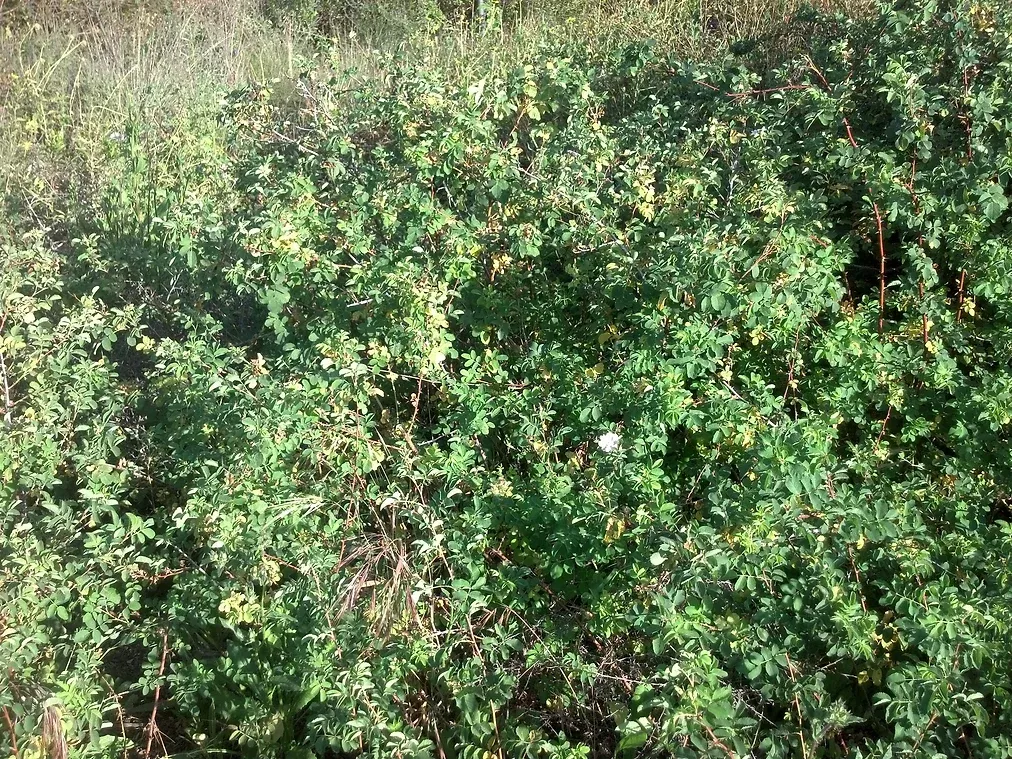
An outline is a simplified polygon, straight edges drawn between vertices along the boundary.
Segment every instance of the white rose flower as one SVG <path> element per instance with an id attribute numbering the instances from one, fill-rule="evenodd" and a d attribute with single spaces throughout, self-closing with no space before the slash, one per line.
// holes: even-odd
<path id="1" fill-rule="evenodd" d="M 611 454 L 616 452 L 619 450 L 621 443 L 621 438 L 616 432 L 608 432 L 601 435 L 597 441 L 598 446 L 603 452 Z"/>

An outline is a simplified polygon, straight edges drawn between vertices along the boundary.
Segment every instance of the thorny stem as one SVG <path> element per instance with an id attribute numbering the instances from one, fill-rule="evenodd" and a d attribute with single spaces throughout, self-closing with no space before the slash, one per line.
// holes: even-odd
<path id="1" fill-rule="evenodd" d="M 4 705 L 2 708 L 2 712 L 7 729 L 10 737 L 12 754 L 16 759 L 20 759 L 21 755 L 19 749 L 18 743 L 13 723 L 10 716 L 8 708 Z"/>
<path id="2" fill-rule="evenodd" d="M 704 724 L 703 726 L 708 734 L 712 744 L 723 750 L 726 755 L 734 759 L 735 755 L 727 745 L 720 740 L 709 726 Z"/>
<path id="3" fill-rule="evenodd" d="M 884 242 L 883 224 L 880 210 L 869 183 L 868 192 L 871 199 L 876 221 L 879 252 L 880 271 L 879 296 L 879 322 L 878 327 L 879 335 L 883 335 L 885 317 L 886 261 Z M 827 92 L 831 92 L 831 86 L 825 76 L 810 57 L 808 60 L 809 66 L 819 80 L 822 86 Z M 842 121 L 845 128 L 848 140 L 852 148 L 859 149 L 859 144 L 855 137 L 849 120 L 846 116 L 842 116 Z"/>
<path id="4" fill-rule="evenodd" d="M 831 92 L 831 87 L 825 76 L 810 57 L 808 60 L 809 66 L 819 79 L 822 86 L 827 92 Z M 845 115 L 842 119 L 847 133 L 848 139 L 852 147 L 857 149 L 859 146 L 854 136 L 849 121 Z"/>
<path id="5" fill-rule="evenodd" d="M 857 149 L 859 146 L 853 134 L 851 126 L 848 119 L 845 117 L 843 117 L 843 121 L 847 134 L 850 143 L 853 148 Z"/>

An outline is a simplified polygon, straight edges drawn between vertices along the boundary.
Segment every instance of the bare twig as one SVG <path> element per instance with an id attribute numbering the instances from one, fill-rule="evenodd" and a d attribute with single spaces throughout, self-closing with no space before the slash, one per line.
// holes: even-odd
<path id="1" fill-rule="evenodd" d="M 129 741 L 126 732 L 126 716 L 118 694 L 112 684 L 106 676 L 102 674 L 102 679 L 116 708 L 121 735 L 123 739 L 123 758 L 127 759 Z"/>
<path id="2" fill-rule="evenodd" d="M 12 404 L 9 380 L 4 353 L 0 350 L 0 389 L 3 393 L 3 419 L 6 426 L 10 426 L 12 422 Z M 0 320 L 0 335 L 5 325 L 7 315 L 6 312 Z"/>
<path id="3" fill-rule="evenodd" d="M 880 445 L 882 440 L 888 423 L 890 419 L 892 407 L 889 405 L 884 419 L 881 425 L 880 431 L 876 440 L 876 448 Z"/>
<path id="4" fill-rule="evenodd" d="M 861 587 L 862 583 L 862 578 L 854 559 L 852 548 L 848 544 L 847 548 L 851 567 L 858 584 L 858 593 L 863 611 L 867 613 L 868 610 L 865 598 Z"/>
<path id="5" fill-rule="evenodd" d="M 161 692 L 161 680 L 164 676 L 169 650 L 167 632 L 163 630 L 162 635 L 163 647 L 158 675 L 159 681 L 155 688 L 154 697 L 154 702 L 147 730 L 148 736 L 145 752 L 145 759 L 150 759 L 153 740 L 156 732 L 160 732 L 157 727 L 157 714 Z"/>
<path id="6" fill-rule="evenodd" d="M 430 718 L 436 741 L 437 748 L 439 753 L 440 759 L 447 759 L 442 743 L 438 727 L 438 720 L 433 714 Z"/>
<path id="7" fill-rule="evenodd" d="M 769 94 L 786 91 L 795 91 L 811 89 L 810 85 L 804 84 L 789 84 L 770 88 L 749 90 L 740 92 L 725 93 L 727 97 L 735 99 L 743 99 L 747 97 L 761 97 Z"/>
<path id="8" fill-rule="evenodd" d="M 497 754 L 499 759 L 503 759 L 502 748 L 502 741 L 497 723 L 496 712 L 494 702 L 489 702 L 492 719 L 494 730 L 495 730 L 497 746 Z"/>
<path id="9" fill-rule="evenodd" d="M 421 400 L 422 385 L 424 381 L 424 370 L 418 378 L 418 382 L 416 392 L 412 400 L 413 412 L 409 427 L 413 429 L 419 413 L 419 408 Z"/>
<path id="10" fill-rule="evenodd" d="M 960 120 L 963 122 L 967 138 L 967 162 L 973 161 L 972 133 L 973 133 L 971 120 L 969 115 L 964 113 Z M 964 68 L 962 76 L 963 76 L 964 92 L 966 98 L 969 99 L 971 81 L 970 70 Z"/>
<path id="11" fill-rule="evenodd" d="M 886 255 L 884 246 L 883 227 L 881 214 L 877 202 L 873 201 L 873 208 L 876 220 L 879 252 L 879 315 L 878 330 L 880 337 L 884 329 L 886 291 Z"/>
<path id="12" fill-rule="evenodd" d="M 961 269 L 958 290 L 957 317 L 957 323 L 960 322 L 963 310 L 965 291 L 966 269 Z"/>
<path id="13" fill-rule="evenodd" d="M 910 179 L 907 188 L 911 194 L 912 201 L 915 214 L 919 214 L 920 210 L 919 198 L 916 191 L 915 184 L 917 172 L 917 156 L 915 152 L 911 160 L 911 164 Z M 929 339 L 929 330 L 927 313 L 922 313 L 922 340 L 926 349 Z M 918 295 L 923 309 L 925 294 L 924 278 L 920 278 L 918 284 Z M 924 245 L 924 241 L 923 234 L 919 234 L 918 239 L 918 247 L 923 253 Z"/>
<path id="14" fill-rule="evenodd" d="M 796 356 L 800 339 L 800 326 L 796 332 L 793 350 L 789 359 L 787 379 L 782 401 L 785 401 L 792 388 L 792 385 L 795 381 L 795 366 Z"/>

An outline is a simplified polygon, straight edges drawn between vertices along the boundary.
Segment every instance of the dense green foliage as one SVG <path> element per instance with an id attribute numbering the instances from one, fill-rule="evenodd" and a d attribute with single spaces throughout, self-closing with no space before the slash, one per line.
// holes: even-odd
<path id="1" fill-rule="evenodd" d="M 867 22 L 817 21 L 809 52 L 770 72 L 750 67 L 751 55 L 697 68 L 635 46 L 606 56 L 570 50 L 461 87 L 407 66 L 364 88 L 304 80 L 298 109 L 261 86 L 235 93 L 224 114 L 232 137 L 227 155 L 148 145 L 136 130 L 108 147 L 120 173 L 100 203 L 4 240 L 0 260 L 0 483 L 4 541 L 0 545 L 0 749 L 27 758 L 69 746 L 74 757 L 193 751 L 269 756 L 486 757 L 1008 757 L 1012 736 L 1012 240 L 1006 192 L 1012 177 L 1012 48 L 1006 19 L 985 5 L 920 0 L 888 6 Z"/>

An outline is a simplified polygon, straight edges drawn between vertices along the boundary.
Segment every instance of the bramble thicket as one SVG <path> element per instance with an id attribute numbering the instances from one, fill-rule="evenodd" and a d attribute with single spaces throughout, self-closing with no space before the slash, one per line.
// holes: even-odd
<path id="1" fill-rule="evenodd" d="M 250 85 L 233 92 L 220 113 L 228 142 L 165 140 L 133 122 L 106 144 L 112 178 L 90 193 L 84 176 L 48 218 L 27 211 L 4 229 L 0 259 L 0 490 L 4 506 L 0 566 L 0 753 L 17 757 L 179 756 L 568 757 L 1007 757 L 1012 751 L 1012 277 L 1012 27 L 1000 2 L 896 0 L 861 18 L 806 14 L 774 63 L 759 43 L 739 45 L 718 62 L 690 64 L 641 43 L 610 50 L 549 49 L 507 71 L 475 69 L 456 79 L 402 60 L 364 81 L 307 73 L 292 84 Z"/>

